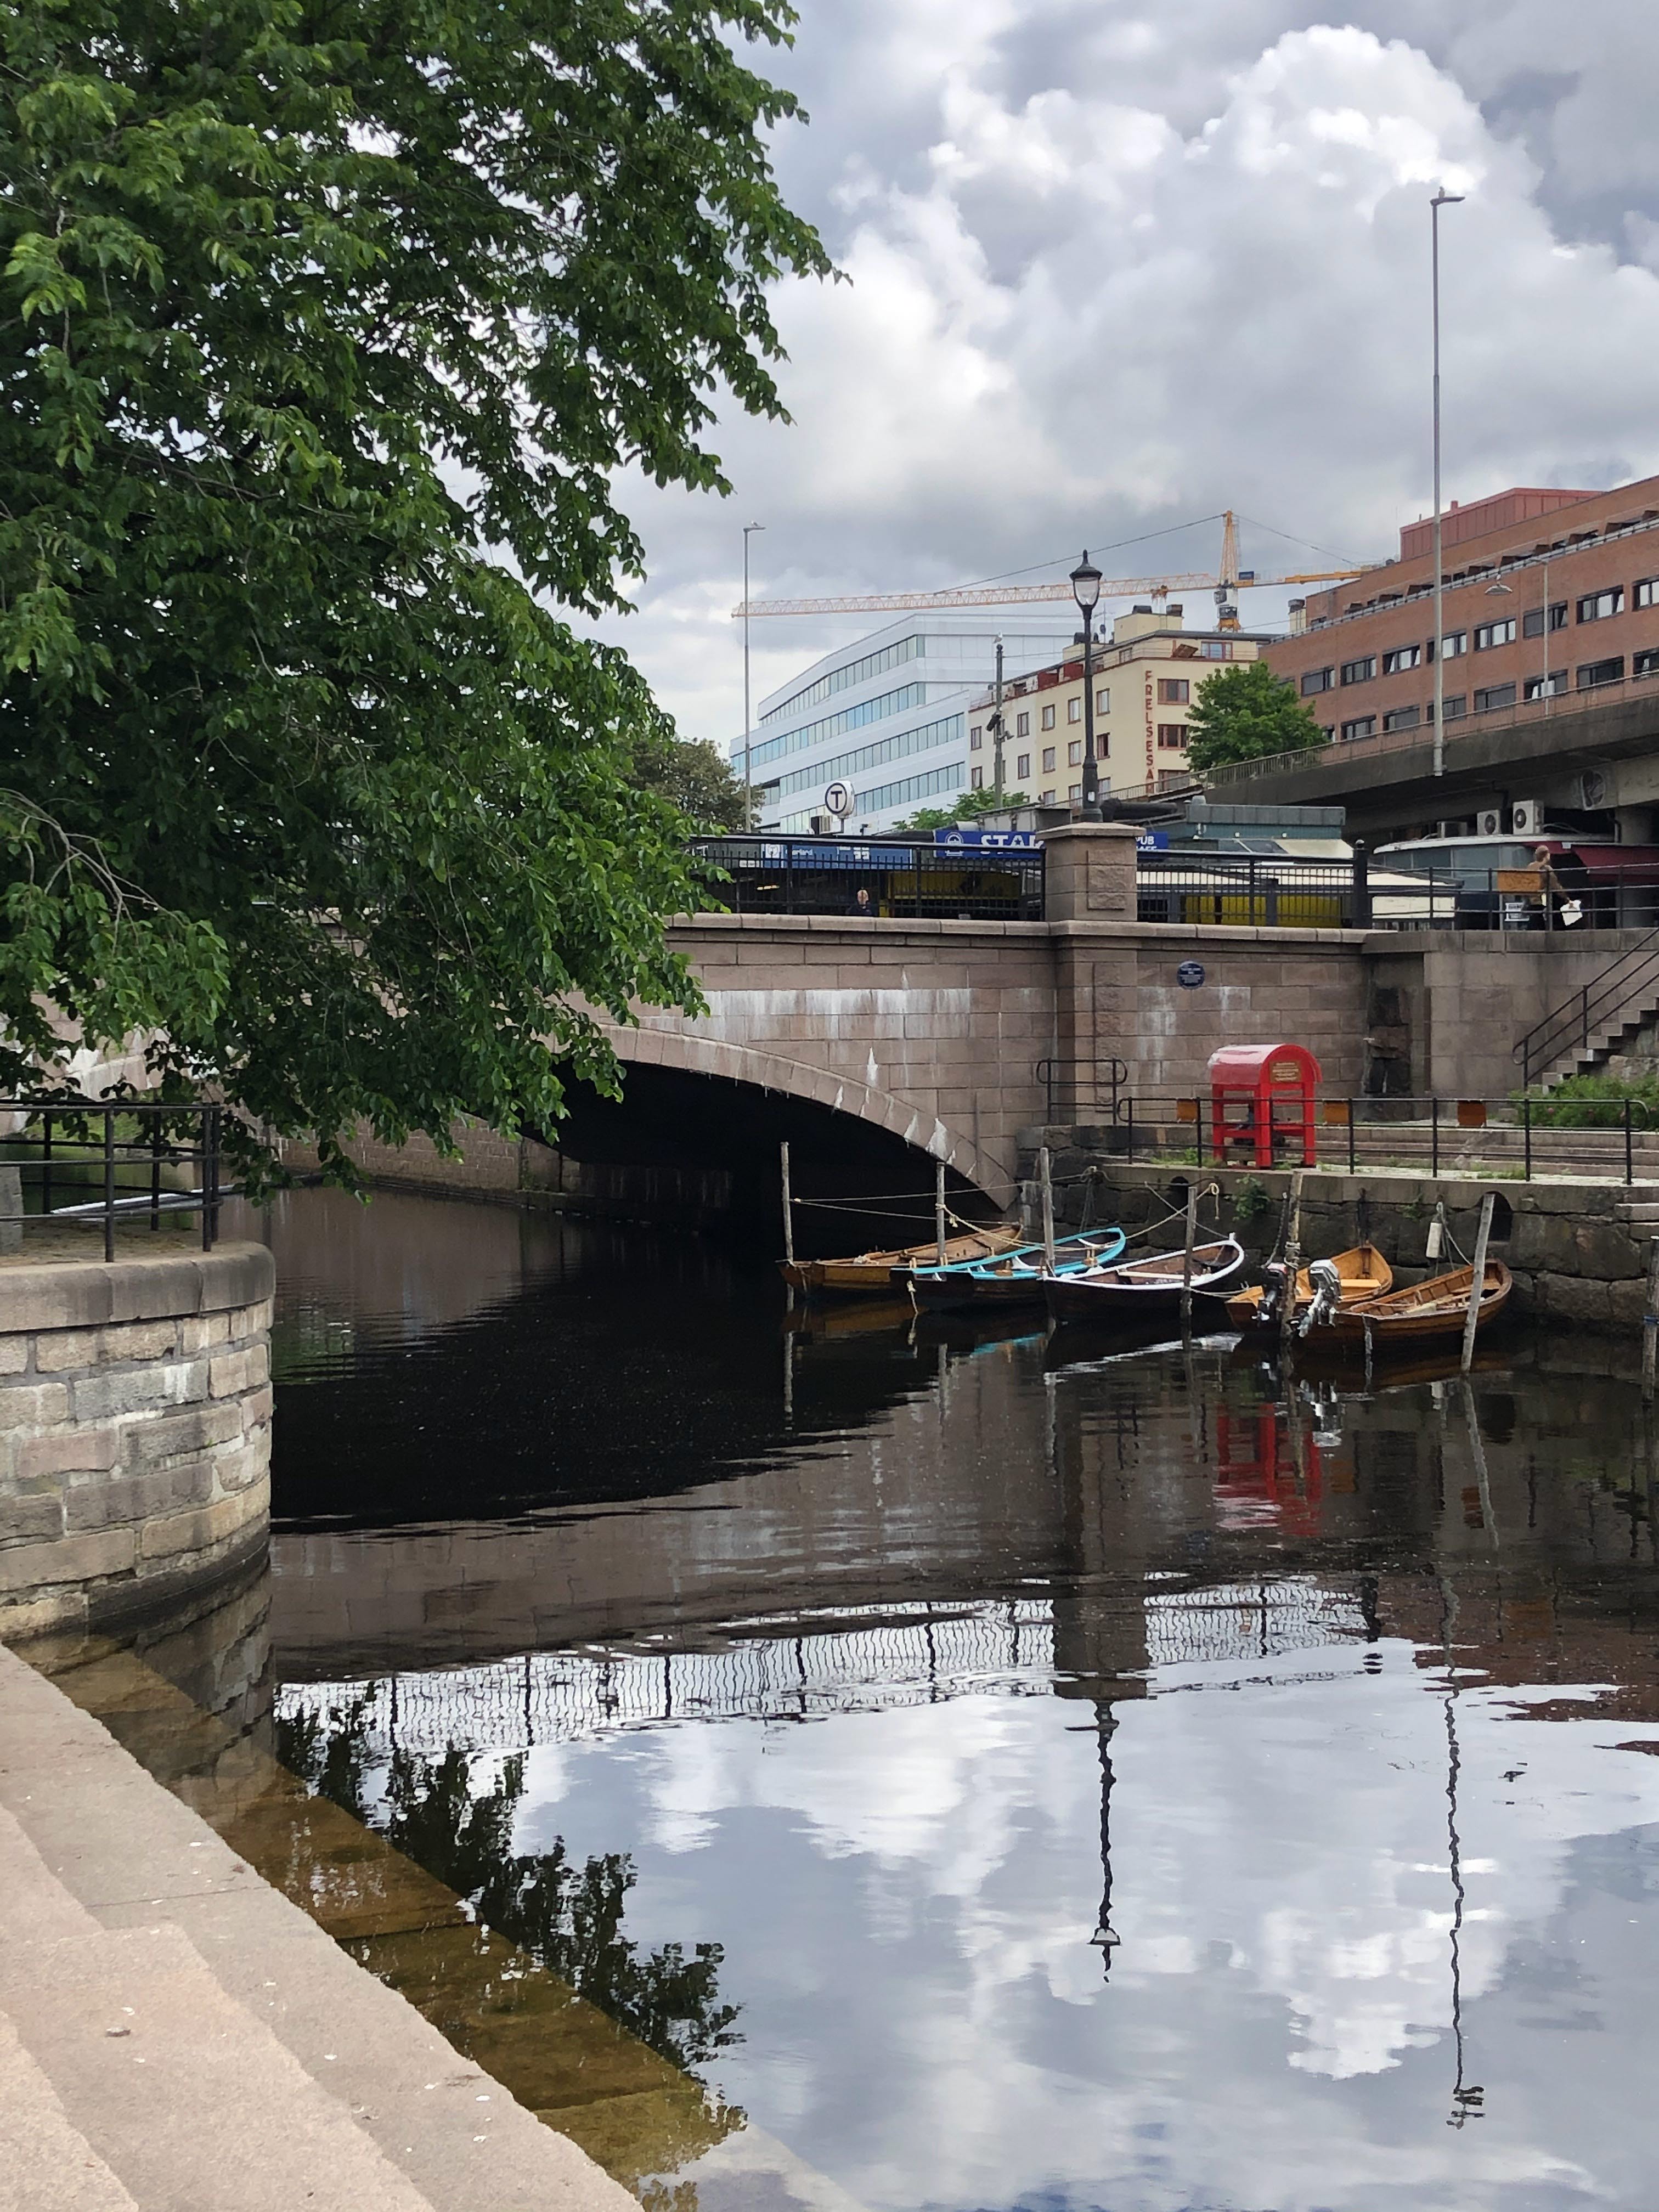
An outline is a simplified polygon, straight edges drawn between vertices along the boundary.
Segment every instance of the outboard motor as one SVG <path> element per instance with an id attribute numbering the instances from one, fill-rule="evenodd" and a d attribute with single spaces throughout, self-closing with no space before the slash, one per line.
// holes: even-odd
<path id="1" fill-rule="evenodd" d="M 1341 1303 L 1341 1277 L 1334 1263 L 1327 1260 L 1311 1261 L 1309 1269 L 1312 1296 L 1309 1308 L 1298 1324 L 1298 1334 L 1304 1339 L 1315 1326 L 1330 1322 L 1340 1309 Z"/>
<path id="2" fill-rule="evenodd" d="M 1261 1311 L 1264 1322 L 1275 1323 L 1279 1320 L 1286 1289 L 1287 1268 L 1284 1261 L 1268 1261 L 1263 1267 L 1264 1287 Z"/>

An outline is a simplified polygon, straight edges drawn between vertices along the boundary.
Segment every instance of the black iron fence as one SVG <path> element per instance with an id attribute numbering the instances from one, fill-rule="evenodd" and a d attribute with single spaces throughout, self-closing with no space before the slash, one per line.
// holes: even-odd
<path id="1" fill-rule="evenodd" d="M 1498 1100 L 1425 1097 L 1315 1097 L 1306 1143 L 1298 1109 L 1280 1099 L 1260 1120 L 1234 1099 L 1218 1119 L 1209 1095 L 1150 1094 L 1094 1085 L 1087 1070 L 1055 1076 L 1056 1062 L 1038 1063 L 1038 1079 L 1102 1150 L 1129 1164 L 1209 1165 L 1267 1170 L 1310 1165 L 1352 1173 L 1392 1170 L 1437 1176 L 1469 1173 L 1487 1179 L 1530 1181 L 1547 1175 L 1587 1176 L 1625 1182 L 1659 1180 L 1659 1125 L 1643 1101 L 1516 1096 Z"/>
<path id="2" fill-rule="evenodd" d="M 857 918 L 1036 921 L 1044 915 L 1044 858 L 1041 847 L 955 846 L 937 844 L 932 838 L 858 838 L 735 835 L 696 838 L 690 848 L 712 901 L 738 913 L 838 915 Z"/>
<path id="3" fill-rule="evenodd" d="M 54 1103 L 0 1099 L 0 1167 L 11 1188 L 9 1201 L 0 1184 L 0 1219 L 19 1224 L 26 1248 L 30 1231 L 46 1226 L 100 1232 L 104 1259 L 114 1260 L 117 1224 L 129 1223 L 159 1231 L 165 1218 L 198 1215 L 202 1249 L 213 1249 L 222 1203 L 222 1106 L 112 1100 Z"/>

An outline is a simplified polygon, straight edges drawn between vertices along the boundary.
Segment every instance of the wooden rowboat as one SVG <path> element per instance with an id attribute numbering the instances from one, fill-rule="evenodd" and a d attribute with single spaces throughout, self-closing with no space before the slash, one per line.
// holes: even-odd
<path id="1" fill-rule="evenodd" d="M 1046 1277 L 1043 1285 L 1049 1311 L 1056 1320 L 1127 1322 L 1179 1312 L 1183 1286 L 1184 1253 L 1173 1251 L 1115 1266 L 1097 1266 L 1073 1274 Z M 1247 1262 L 1238 1239 L 1230 1237 L 1194 1246 L 1192 1255 L 1191 1289 L 1195 1299 L 1224 1299 L 1232 1291 Z"/>
<path id="2" fill-rule="evenodd" d="M 1329 1264 L 1335 1267 L 1340 1279 L 1340 1304 L 1345 1308 L 1385 1296 L 1393 1287 L 1393 1269 L 1376 1248 L 1367 1243 L 1334 1255 Z M 1227 1301 L 1227 1314 L 1233 1325 L 1246 1329 L 1269 1323 L 1278 1326 L 1279 1316 L 1268 1302 L 1267 1285 L 1255 1284 L 1236 1291 Z M 1312 1303 L 1313 1288 L 1310 1270 L 1304 1267 L 1297 1276 L 1293 1314 L 1299 1317 Z"/>
<path id="3" fill-rule="evenodd" d="M 894 1272 L 938 1261 L 938 1243 L 933 1239 L 907 1247 L 871 1251 L 849 1257 L 779 1262 L 784 1281 L 799 1289 L 842 1293 L 891 1295 Z M 965 1232 L 947 1240 L 945 1248 L 947 1263 L 990 1260 L 1012 1250 L 1021 1240 L 1017 1224 Z"/>
<path id="4" fill-rule="evenodd" d="M 1362 1305 L 1340 1307 L 1328 1320 L 1315 1326 L 1306 1340 L 1310 1346 L 1328 1346 L 1364 1353 L 1368 1338 L 1375 1352 L 1404 1346 L 1422 1349 L 1457 1341 L 1465 1328 L 1474 1275 L 1473 1267 L 1464 1266 L 1405 1290 L 1396 1291 Z M 1512 1277 L 1504 1262 L 1487 1259 L 1475 1327 L 1483 1329 L 1506 1304 L 1512 1288 Z"/>
<path id="5" fill-rule="evenodd" d="M 1054 1267 L 1048 1268 L 1042 1244 L 1023 1246 L 1000 1257 L 963 1267 L 918 1267 L 907 1278 L 911 1295 L 921 1310 L 933 1312 L 1042 1303 L 1047 1281 L 1118 1258 L 1127 1243 L 1123 1230 L 1115 1225 L 1068 1235 L 1054 1240 Z"/>

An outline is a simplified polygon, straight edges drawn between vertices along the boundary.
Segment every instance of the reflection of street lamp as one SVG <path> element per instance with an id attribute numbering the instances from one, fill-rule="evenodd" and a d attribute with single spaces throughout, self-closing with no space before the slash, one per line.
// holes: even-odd
<path id="1" fill-rule="evenodd" d="M 1431 200 L 1432 376 L 1434 656 L 1435 659 L 1432 771 L 1437 777 L 1444 773 L 1443 726 L 1443 644 L 1441 459 L 1441 404 L 1438 218 L 1443 205 L 1462 204 L 1462 196 L 1448 195 L 1442 186 Z"/>
<path id="2" fill-rule="evenodd" d="M 1103 820 L 1094 741 L 1094 705 L 1092 676 L 1092 619 L 1101 591 L 1102 573 L 1091 562 L 1085 548 L 1081 562 L 1069 574 L 1074 598 L 1084 618 L 1085 753 L 1080 816 L 1083 820 L 1098 822 Z"/>

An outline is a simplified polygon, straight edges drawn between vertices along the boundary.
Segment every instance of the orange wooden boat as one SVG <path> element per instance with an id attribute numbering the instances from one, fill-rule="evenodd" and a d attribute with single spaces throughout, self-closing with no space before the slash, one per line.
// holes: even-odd
<path id="1" fill-rule="evenodd" d="M 891 1296 L 894 1270 L 937 1264 L 939 1249 L 935 1238 L 904 1248 L 873 1250 L 849 1257 L 779 1262 L 784 1281 L 799 1289 L 841 1293 Z M 994 1258 L 1013 1249 L 1021 1241 L 1020 1227 L 1018 1224 L 975 1230 L 947 1239 L 945 1248 L 946 1264 Z"/>
<path id="2" fill-rule="evenodd" d="M 1474 1270 L 1469 1265 L 1358 1305 L 1342 1305 L 1328 1320 L 1315 1325 L 1305 1340 L 1309 1346 L 1340 1347 L 1363 1354 L 1368 1340 L 1374 1353 L 1408 1347 L 1419 1351 L 1459 1341 L 1466 1323 Z M 1507 1304 L 1513 1285 L 1510 1272 L 1502 1261 L 1487 1259 L 1476 1322 L 1477 1331 L 1486 1327 Z"/>
<path id="3" fill-rule="evenodd" d="M 1393 1290 L 1392 1267 L 1373 1245 L 1367 1243 L 1334 1255 L 1332 1261 L 1341 1280 L 1340 1302 L 1344 1308 L 1382 1297 Z M 1234 1326 L 1249 1329 L 1266 1321 L 1277 1327 L 1279 1316 L 1270 1309 L 1264 1314 L 1268 1286 L 1256 1284 L 1239 1291 L 1227 1301 L 1228 1317 Z M 1297 1276 L 1293 1315 L 1299 1318 L 1312 1303 L 1313 1288 L 1310 1269 L 1303 1268 Z"/>

